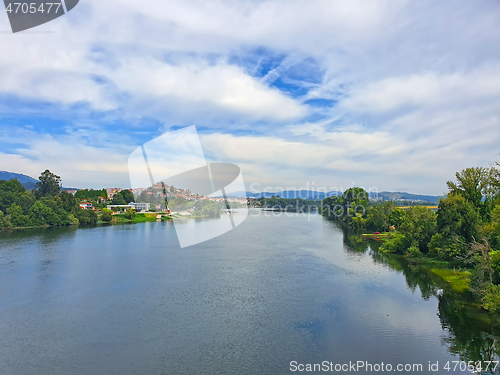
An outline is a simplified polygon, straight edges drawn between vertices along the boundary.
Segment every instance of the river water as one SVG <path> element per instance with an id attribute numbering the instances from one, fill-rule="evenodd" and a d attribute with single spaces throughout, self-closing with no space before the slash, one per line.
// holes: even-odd
<path id="1" fill-rule="evenodd" d="M 393 268 L 365 244 L 348 246 L 343 232 L 318 214 L 253 213 L 238 227 L 224 235 L 194 246 L 180 249 L 173 224 L 165 222 L 86 228 L 58 228 L 0 233 L 0 374 L 290 374 L 296 365 L 326 361 L 339 365 L 360 361 L 387 366 L 422 364 L 422 373 L 464 373 L 450 361 L 450 371 L 443 369 L 448 361 L 477 360 L 490 345 L 497 333 L 487 325 L 470 322 L 466 311 L 427 276 L 412 271 L 406 266 Z M 439 365 L 438 372 L 429 371 L 429 363 Z"/>

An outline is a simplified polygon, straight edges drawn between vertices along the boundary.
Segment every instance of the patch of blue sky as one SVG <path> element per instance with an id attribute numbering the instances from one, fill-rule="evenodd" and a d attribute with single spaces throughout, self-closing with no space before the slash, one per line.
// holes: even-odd
<path id="1" fill-rule="evenodd" d="M 318 98 L 313 98 L 315 99 L 309 99 L 303 102 L 306 104 L 313 107 L 322 107 L 320 108 L 327 107 L 331 107 L 335 106 L 338 102 L 337 100 Z"/>

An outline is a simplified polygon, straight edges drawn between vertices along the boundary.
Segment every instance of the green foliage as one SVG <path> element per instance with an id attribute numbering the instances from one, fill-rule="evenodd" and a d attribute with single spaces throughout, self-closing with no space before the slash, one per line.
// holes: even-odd
<path id="1" fill-rule="evenodd" d="M 436 234 L 432 236 L 431 240 L 428 245 L 429 251 L 429 255 L 438 258 L 445 260 L 450 260 L 455 259 L 459 256 L 463 256 L 468 252 L 468 247 L 464 243 L 460 242 L 456 239 L 455 240 L 451 240 L 440 233 L 436 233 Z"/>
<path id="2" fill-rule="evenodd" d="M 114 195 L 112 200 L 112 204 L 119 205 L 123 205 L 127 204 L 121 192 L 119 192 Z"/>
<path id="3" fill-rule="evenodd" d="M 367 222 L 368 228 L 378 231 L 383 232 L 388 231 L 391 225 L 390 218 L 391 213 L 396 209 L 396 205 L 391 201 L 386 201 L 373 206 L 369 206 L 367 210 Z"/>
<path id="4" fill-rule="evenodd" d="M 406 211 L 407 216 L 405 221 L 400 228 L 401 233 L 404 234 L 409 240 L 411 244 L 416 243 L 422 252 L 428 252 L 428 244 L 432 237 L 436 232 L 437 223 L 436 220 L 436 214 L 428 208 L 419 206 L 411 207 Z"/>
<path id="5" fill-rule="evenodd" d="M 11 223 L 13 227 L 25 227 L 30 225 L 29 217 L 28 216 L 23 214 L 23 210 L 22 207 L 16 204 L 12 204 L 7 210 L 7 212 L 10 217 L 10 223 Z"/>
<path id="6" fill-rule="evenodd" d="M 36 185 L 37 190 L 35 192 L 36 197 L 39 198 L 46 196 L 54 196 L 59 194 L 61 186 L 61 177 L 54 174 L 47 169 L 43 172 L 42 172 Z"/>
<path id="7" fill-rule="evenodd" d="M 112 210 L 106 209 L 102 209 L 101 214 L 100 220 L 108 222 L 112 220 Z"/>
<path id="8" fill-rule="evenodd" d="M 98 220 L 97 214 L 94 210 L 78 209 L 76 210 L 75 211 L 74 216 L 78 221 L 80 224 L 85 225 L 95 225 L 97 222 L 97 218 Z"/>
<path id="9" fill-rule="evenodd" d="M 270 208 L 283 210 L 290 211 L 301 212 L 313 210 L 318 210 L 319 201 L 310 200 L 306 200 L 298 198 L 290 199 L 277 196 L 273 196 L 268 198 L 261 198 L 258 200 L 263 208 Z"/>
<path id="10" fill-rule="evenodd" d="M 390 212 L 389 217 L 389 223 L 397 229 L 406 222 L 407 216 L 406 211 L 400 208 L 395 208 Z"/>
<path id="11" fill-rule="evenodd" d="M 493 313 L 499 311 L 500 311 L 500 285 L 489 284 L 484 291 L 482 299 L 483 304 L 483 308 Z"/>
<path id="12" fill-rule="evenodd" d="M 453 290 L 460 292 L 466 291 L 469 287 L 470 280 L 471 274 L 469 271 L 464 271 L 452 269 L 439 269 L 433 268 L 435 269 L 431 269 L 431 272 L 439 276 L 443 279 L 449 283 Z"/>
<path id="13" fill-rule="evenodd" d="M 125 204 L 127 204 L 134 201 L 134 197 L 133 193 L 129 190 L 125 189 L 126 190 L 122 190 L 120 193 L 122 196 L 125 202 Z"/>
<path id="14" fill-rule="evenodd" d="M 74 197 L 81 200 L 85 199 L 89 200 L 96 201 L 100 198 L 98 197 L 104 197 L 102 198 L 107 199 L 107 193 L 106 189 L 97 190 L 91 189 L 83 189 L 76 192 Z"/>
<path id="15" fill-rule="evenodd" d="M 124 213 L 125 218 L 129 219 L 133 219 L 134 218 L 136 214 L 135 210 L 134 210 L 131 208 L 129 208 L 125 213 L 125 215 Z"/>
<path id="16" fill-rule="evenodd" d="M 384 244 L 380 247 L 380 251 L 384 253 L 394 253 L 405 254 L 409 246 L 410 242 L 408 238 L 403 234 L 395 232 L 397 233 L 390 234 L 392 235 L 383 243 Z"/>
<path id="17" fill-rule="evenodd" d="M 493 277 L 493 282 L 496 284 L 500 284 L 500 250 L 495 250 L 497 251 L 491 251 L 489 254 L 492 268 L 494 272 Z"/>
<path id="18" fill-rule="evenodd" d="M 491 176 L 490 172 L 487 168 L 479 167 L 471 167 L 473 168 L 468 168 L 456 173 L 457 183 L 449 181 L 448 180 L 447 185 L 450 192 L 455 195 L 460 195 L 468 201 L 471 202 L 475 209 L 478 210 L 483 218 L 487 217 L 489 205 L 483 201 L 483 197 L 489 194 L 491 182 Z"/>
<path id="19" fill-rule="evenodd" d="M 472 203 L 460 195 L 451 194 L 445 199 L 440 200 L 438 213 L 437 214 L 437 229 L 445 238 L 450 239 L 460 237 L 468 241 L 470 241 L 477 236 L 477 226 L 480 221 L 480 216 Z"/>
<path id="20" fill-rule="evenodd" d="M 76 197 L 72 195 L 72 194 L 65 191 L 62 191 L 59 195 L 59 196 L 61 200 L 62 207 L 65 211 L 70 212 L 78 208 L 78 203 Z"/>
<path id="21" fill-rule="evenodd" d="M 20 182 L 16 179 L 12 179 L 10 180 L 0 180 L 0 209 L 4 214 L 7 212 L 7 208 L 14 204 L 21 206 L 25 215 L 36 199 L 31 192 L 26 190 Z"/>
<path id="22" fill-rule="evenodd" d="M 356 214 L 360 214 L 363 219 L 366 215 L 366 209 L 368 206 L 368 194 L 363 188 L 357 187 L 347 189 L 341 196 L 331 196 L 326 198 L 322 201 L 323 213 L 328 216 L 351 226 L 352 219 L 358 215 Z M 361 222 L 356 218 L 357 223 L 354 225 L 359 225 Z"/>
<path id="23" fill-rule="evenodd" d="M 413 258 L 421 258 L 423 255 L 418 247 L 414 245 L 413 245 L 409 247 L 406 253 L 407 256 Z"/>
<path id="24" fill-rule="evenodd" d="M 10 217 L 9 215 L 5 215 L 1 210 L 0 213 L 0 228 L 2 228 L 3 229 L 12 227 L 12 225 L 10 222 Z"/>
<path id="25" fill-rule="evenodd" d="M 169 207 L 174 210 L 183 210 L 187 209 L 189 205 L 189 201 L 183 197 L 178 197 L 174 199 L 169 201 Z"/>
<path id="26" fill-rule="evenodd" d="M 202 209 L 201 212 L 203 216 L 214 218 L 216 217 L 220 217 L 220 213 L 221 211 L 220 206 L 216 203 L 218 202 L 210 202 L 210 204 L 206 204 Z"/>

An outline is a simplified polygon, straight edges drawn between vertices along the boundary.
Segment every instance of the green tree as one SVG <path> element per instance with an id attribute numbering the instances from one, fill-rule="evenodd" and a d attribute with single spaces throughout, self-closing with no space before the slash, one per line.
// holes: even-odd
<path id="1" fill-rule="evenodd" d="M 127 204 L 134 201 L 134 197 L 133 193 L 129 190 L 125 189 L 120 192 L 125 202 L 125 204 Z"/>
<path id="2" fill-rule="evenodd" d="M 483 201 L 483 197 L 487 195 L 489 191 L 491 180 L 491 176 L 489 171 L 487 168 L 479 167 L 471 167 L 473 168 L 468 168 L 456 173 L 457 182 L 448 181 L 447 184 L 450 193 L 461 196 L 472 203 L 475 208 L 480 211 L 483 217 L 488 213 L 485 210 L 486 207 Z"/>
<path id="3" fill-rule="evenodd" d="M 395 210 L 396 206 L 393 201 L 386 201 L 373 206 L 368 207 L 367 212 L 367 222 L 369 227 L 374 230 L 384 232 L 388 230 L 392 223 L 390 221 L 390 216 L 393 210 Z"/>
<path id="4" fill-rule="evenodd" d="M 189 201 L 183 197 L 178 197 L 170 201 L 169 202 L 169 207 L 176 210 L 181 210 L 186 209 L 189 203 Z"/>
<path id="5" fill-rule="evenodd" d="M 44 196 L 54 196 L 60 193 L 61 185 L 61 177 L 54 174 L 47 169 L 43 172 L 41 174 L 39 178 L 39 182 L 37 182 L 36 187 L 37 189 L 35 193 L 38 199 Z"/>
<path id="6" fill-rule="evenodd" d="M 100 220 L 109 222 L 110 221 L 112 220 L 112 210 L 106 209 L 102 209 L 101 214 Z"/>
<path id="7" fill-rule="evenodd" d="M 136 211 L 131 208 L 127 209 L 127 210 L 124 215 L 127 219 L 133 219 L 136 215 Z"/>
<path id="8" fill-rule="evenodd" d="M 401 225 L 400 230 L 405 236 L 411 245 L 416 244 L 421 252 L 428 252 L 428 245 L 432 237 L 436 232 L 437 225 L 436 214 L 428 208 L 420 206 L 415 206 L 410 208 L 406 211 L 407 215 L 407 220 Z"/>
<path id="9" fill-rule="evenodd" d="M 403 225 L 407 219 L 407 215 L 405 210 L 401 208 L 395 208 L 390 212 L 389 217 L 389 223 L 397 229 Z"/>
<path id="10" fill-rule="evenodd" d="M 97 213 L 93 210 L 81 209 L 77 209 L 75 212 L 74 217 L 78 220 L 80 224 L 85 225 L 95 225 L 97 222 L 98 216 L 97 218 Z"/>
<path id="11" fill-rule="evenodd" d="M 453 194 L 449 194 L 446 199 L 441 199 L 439 205 L 439 209 L 437 213 L 437 229 L 445 238 L 452 239 L 460 237 L 469 242 L 473 240 L 474 237 L 477 237 L 477 226 L 480 222 L 480 217 L 473 204 L 462 196 Z"/>
<path id="12" fill-rule="evenodd" d="M 4 214 L 1 210 L 0 213 L 0 228 L 8 228 L 12 227 L 12 225 L 10 221 L 10 216 L 8 215 L 4 215 Z"/>
<path id="13" fill-rule="evenodd" d="M 123 205 L 127 204 L 127 203 L 123 197 L 122 193 L 120 191 L 113 196 L 112 203 L 114 205 Z"/>
<path id="14" fill-rule="evenodd" d="M 23 214 L 23 211 L 21 206 L 14 204 L 13 204 L 7 209 L 7 213 L 9 214 L 12 226 L 17 227 L 24 227 L 29 226 L 29 218 L 28 216 Z"/>
<path id="15" fill-rule="evenodd" d="M 61 198 L 62 207 L 65 211 L 70 212 L 78 208 L 78 203 L 76 197 L 72 195 L 72 194 L 65 191 L 63 191 L 59 194 L 60 200 Z"/>
<path id="16" fill-rule="evenodd" d="M 57 225 L 62 224 L 53 209 L 49 207 L 40 201 L 36 201 L 34 205 L 31 207 L 30 216 L 32 226 L 51 225 Z"/>

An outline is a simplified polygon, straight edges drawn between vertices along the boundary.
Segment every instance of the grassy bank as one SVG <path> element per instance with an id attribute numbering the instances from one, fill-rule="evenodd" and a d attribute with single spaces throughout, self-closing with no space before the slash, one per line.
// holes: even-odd
<path id="1" fill-rule="evenodd" d="M 155 213 L 138 213 L 131 219 L 127 218 L 125 214 L 117 214 L 113 215 L 112 220 L 109 222 L 104 222 L 100 221 L 99 223 L 121 224 L 128 223 L 137 223 L 152 222 L 156 222 L 157 220 L 156 216 L 159 214 Z M 168 217 L 169 220 L 172 217 Z"/>

